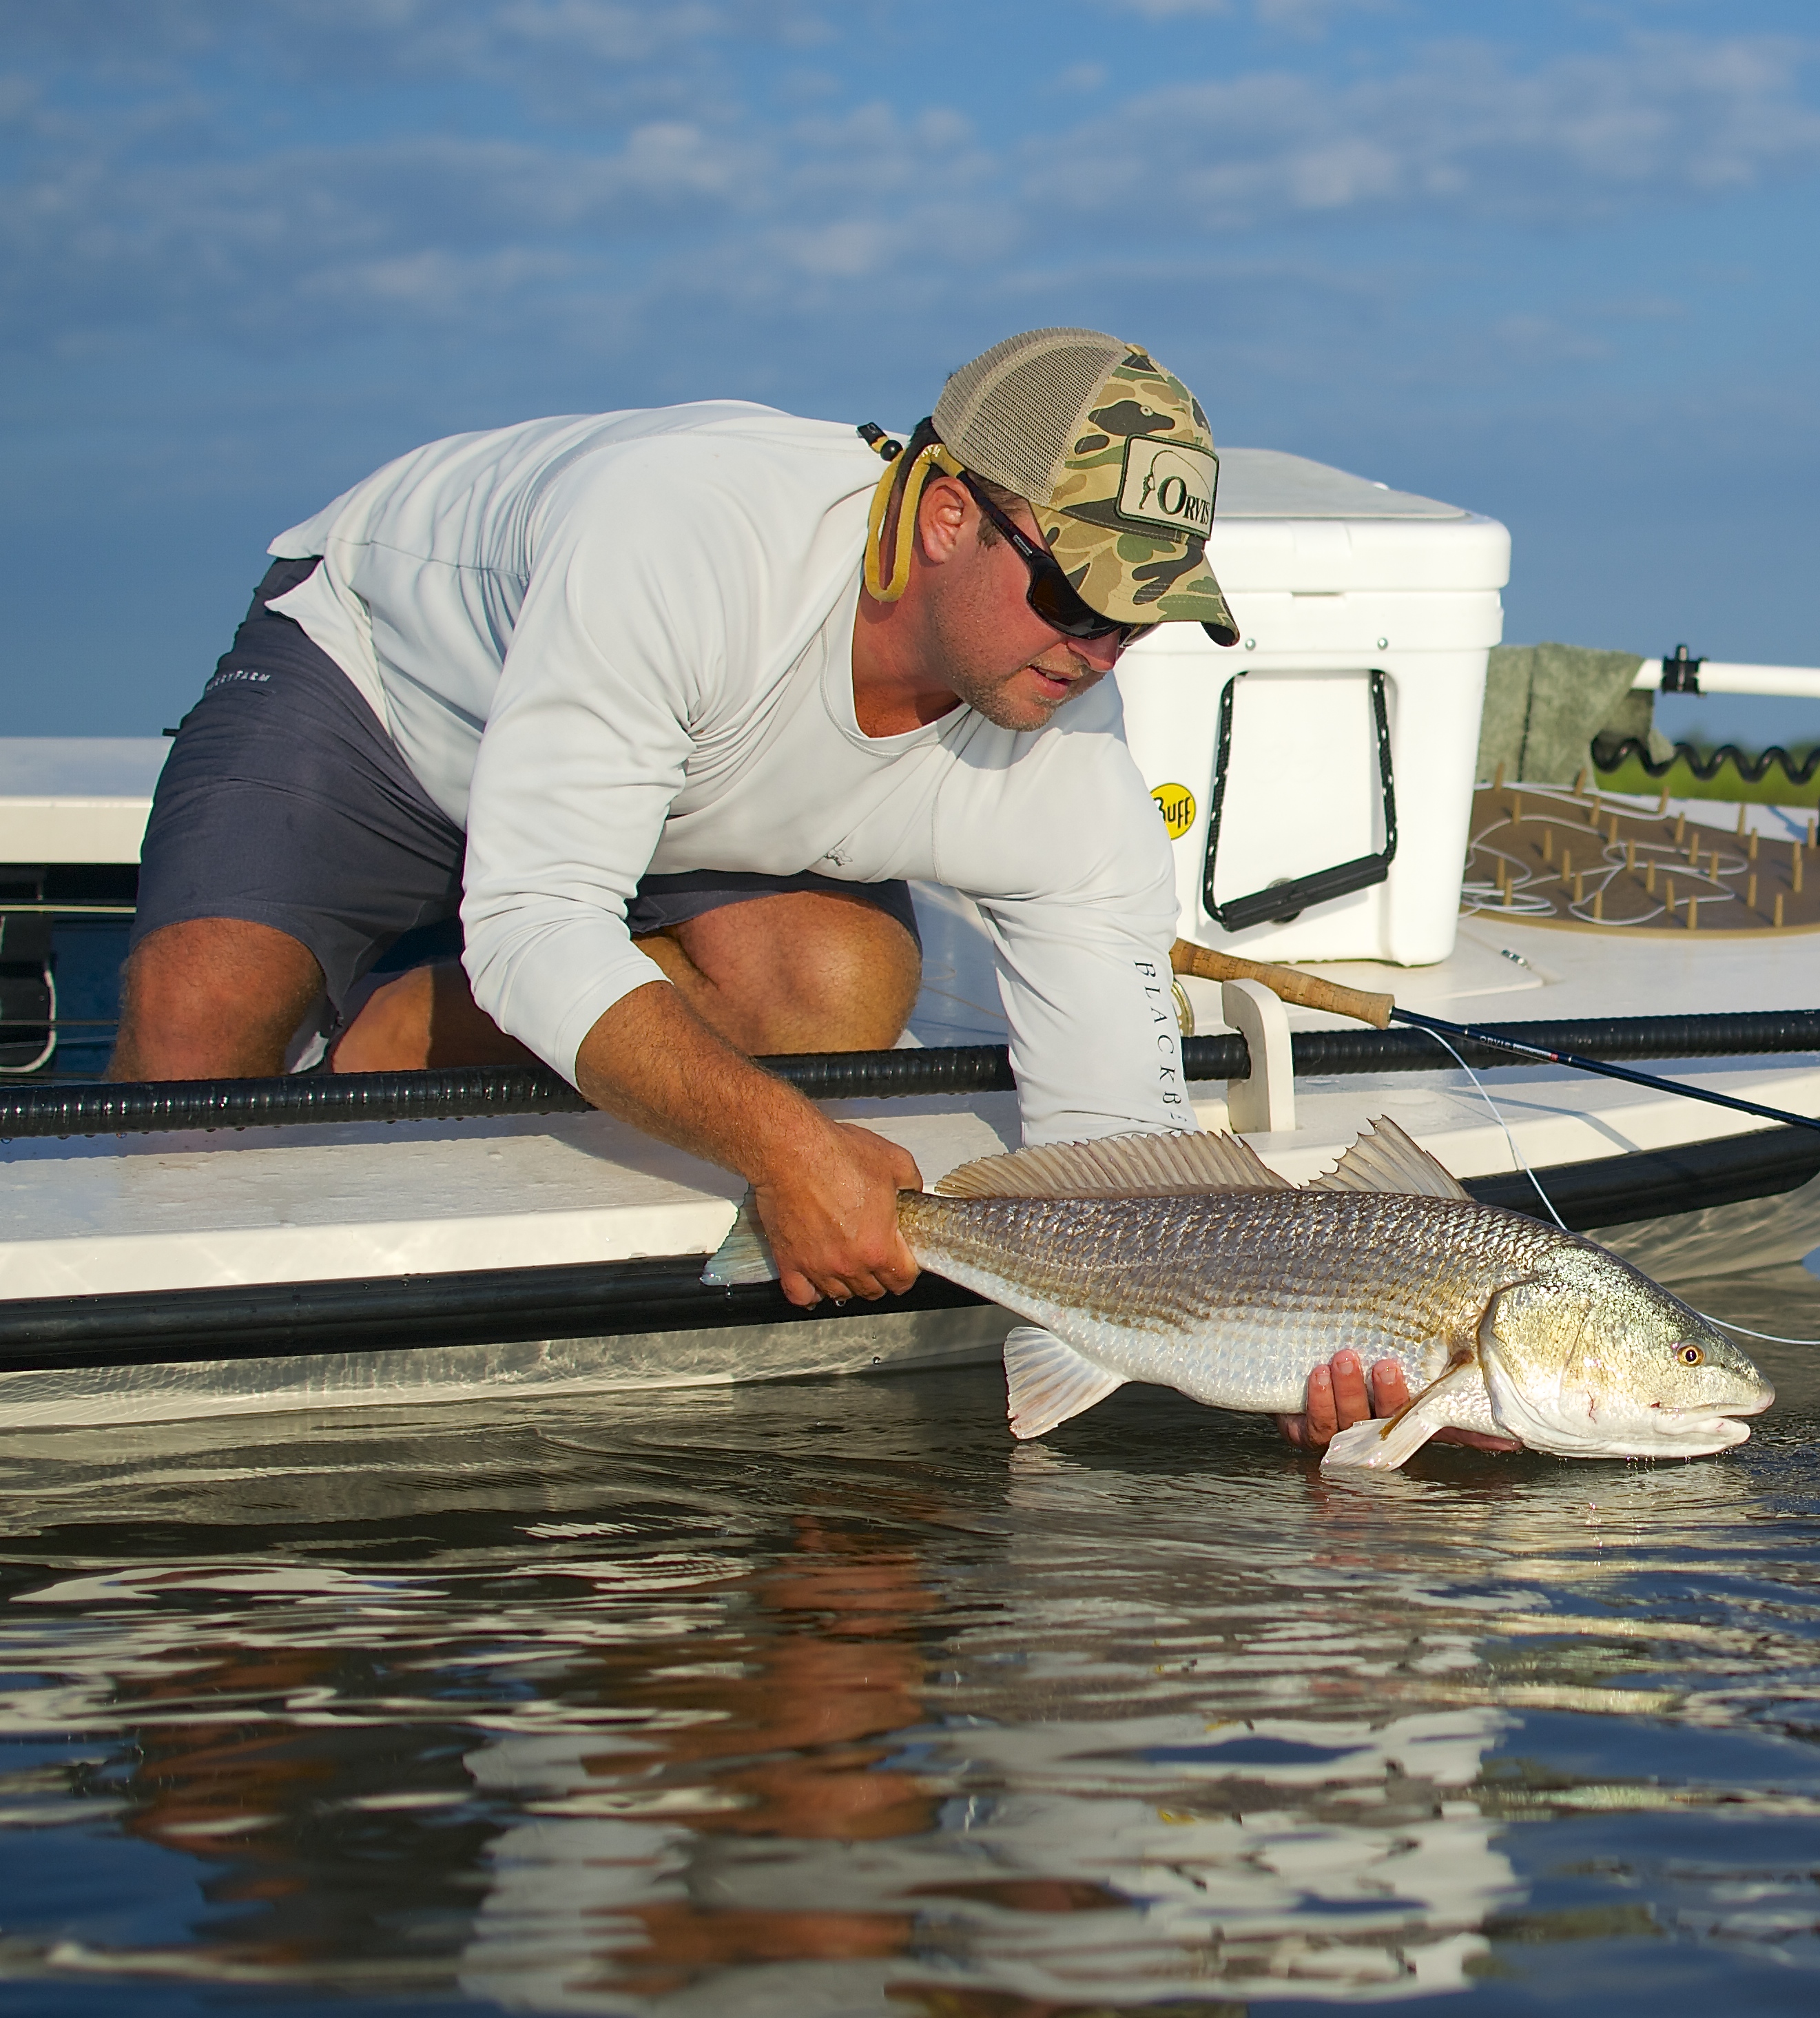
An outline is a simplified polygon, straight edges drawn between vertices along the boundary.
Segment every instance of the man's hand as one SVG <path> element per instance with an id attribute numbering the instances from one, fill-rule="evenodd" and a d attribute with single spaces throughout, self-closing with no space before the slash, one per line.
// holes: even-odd
<path id="1" fill-rule="evenodd" d="M 841 1302 L 856 1297 L 869 1300 L 908 1289 L 919 1272 L 897 1227 L 896 1202 L 898 1190 L 921 1188 L 920 1173 L 908 1152 L 868 1130 L 849 1124 L 825 1124 L 822 1140 L 800 1144 L 784 1166 L 754 1182 L 756 1206 L 770 1240 L 785 1295 L 792 1303 L 807 1307 L 825 1296 Z"/>
<path id="2" fill-rule="evenodd" d="M 1369 1394 L 1363 1366 L 1357 1354 L 1347 1349 L 1336 1354 L 1327 1365 L 1316 1367 L 1309 1376 L 1306 1412 L 1298 1416 L 1279 1415 L 1276 1419 L 1282 1435 L 1296 1448 L 1312 1451 L 1324 1449 L 1339 1431 L 1374 1417 L 1380 1419 L 1397 1414 L 1410 1400 L 1400 1364 L 1388 1358 L 1375 1363 L 1370 1369 Z M 1439 1432 L 1432 1441 L 1459 1444 L 1477 1448 L 1505 1452 L 1521 1449 L 1520 1442 L 1468 1430 L 1450 1428 Z"/>
<path id="3" fill-rule="evenodd" d="M 872 1299 L 908 1289 L 919 1271 L 897 1227 L 897 1192 L 922 1185 L 915 1161 L 904 1150 L 865 1128 L 832 1123 L 793 1087 L 753 1064 L 710 1029 L 667 981 L 637 989 L 603 1015 L 584 1039 L 576 1059 L 576 1082 L 585 1098 L 647 1132 L 748 1178 L 789 1301 L 807 1307 L 822 1297 Z"/>

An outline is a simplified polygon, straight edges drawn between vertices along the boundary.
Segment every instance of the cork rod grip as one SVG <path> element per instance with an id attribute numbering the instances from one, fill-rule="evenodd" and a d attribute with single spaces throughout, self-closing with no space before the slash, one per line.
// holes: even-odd
<path id="1" fill-rule="evenodd" d="M 1262 963 L 1215 952 L 1177 938 L 1171 951 L 1173 971 L 1211 981 L 1248 979 L 1260 982 L 1286 1002 L 1356 1019 L 1381 1029 L 1388 1027 L 1394 1004 L 1393 996 L 1358 990 L 1285 967 Z"/>

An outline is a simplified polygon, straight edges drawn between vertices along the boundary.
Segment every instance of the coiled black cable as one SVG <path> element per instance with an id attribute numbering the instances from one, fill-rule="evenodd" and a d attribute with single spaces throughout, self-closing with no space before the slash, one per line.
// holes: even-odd
<path id="1" fill-rule="evenodd" d="M 1805 787 L 1820 767 L 1820 745 L 1809 750 L 1804 758 L 1799 761 L 1778 744 L 1752 756 L 1728 742 L 1703 756 L 1687 742 L 1676 743 L 1668 758 L 1658 762 L 1651 758 L 1647 743 L 1634 736 L 1616 740 L 1597 740 L 1592 751 L 1598 770 L 1606 774 L 1617 770 L 1629 758 L 1635 757 L 1647 775 L 1655 779 L 1664 778 L 1677 761 L 1685 761 L 1696 779 L 1709 783 L 1729 759 L 1742 780 L 1753 784 L 1762 781 L 1773 764 L 1779 767 L 1791 787 Z"/>

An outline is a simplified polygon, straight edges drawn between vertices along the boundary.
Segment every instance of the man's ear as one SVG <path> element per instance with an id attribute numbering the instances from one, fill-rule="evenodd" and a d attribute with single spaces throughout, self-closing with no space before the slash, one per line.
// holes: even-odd
<path id="1" fill-rule="evenodd" d="M 931 472 L 918 503 L 918 544 L 924 560 L 939 566 L 955 559 L 961 548 L 974 508 L 962 484 L 940 471 Z"/>

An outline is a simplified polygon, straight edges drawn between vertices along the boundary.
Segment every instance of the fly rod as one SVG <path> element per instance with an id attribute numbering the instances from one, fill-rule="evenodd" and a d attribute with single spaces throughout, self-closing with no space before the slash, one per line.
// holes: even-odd
<path id="1" fill-rule="evenodd" d="M 1452 1039 L 1464 1040 L 1526 1058 L 1630 1083 L 1818 1133 L 1818 1119 L 1591 1058 L 1514 1040 L 1482 1027 L 1453 1022 L 1399 1007 L 1391 995 L 1359 990 L 1297 970 L 1215 952 L 1178 938 L 1171 951 L 1173 971 L 1212 981 L 1248 979 L 1260 982 L 1287 1003 L 1349 1017 L 1385 1029 L 1392 1021 Z"/>

